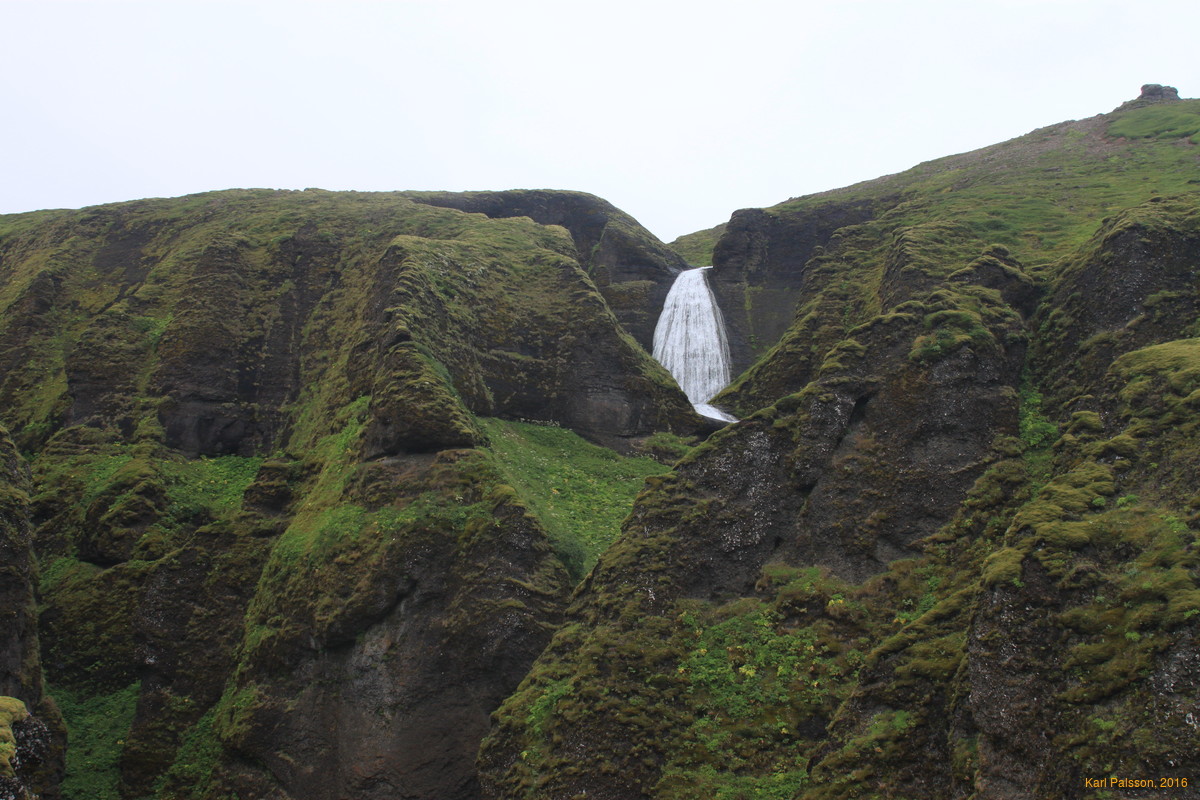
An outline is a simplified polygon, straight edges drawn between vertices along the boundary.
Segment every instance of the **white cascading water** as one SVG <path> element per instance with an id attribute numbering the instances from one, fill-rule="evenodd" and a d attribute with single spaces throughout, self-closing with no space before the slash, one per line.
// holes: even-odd
<path id="1" fill-rule="evenodd" d="M 705 271 L 712 267 L 702 267 L 681 272 L 675 280 L 668 294 L 654 333 L 653 356 L 670 372 L 695 408 L 703 416 L 734 423 L 737 419 L 708 404 L 709 400 L 730 382 L 730 356 L 722 316 L 707 282 Z"/>

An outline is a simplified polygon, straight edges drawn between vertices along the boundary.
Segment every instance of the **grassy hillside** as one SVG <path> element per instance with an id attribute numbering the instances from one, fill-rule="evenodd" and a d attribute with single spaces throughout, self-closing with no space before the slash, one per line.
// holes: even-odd
<path id="1" fill-rule="evenodd" d="M 1085 245 L 1106 217 L 1153 198 L 1200 191 L 1200 152 L 1190 138 L 1200 124 L 1200 101 L 1189 100 L 1138 108 L 1043 128 L 1008 142 L 922 164 L 908 171 L 838 190 L 795 199 L 759 212 L 765 216 L 739 225 L 736 216 L 716 246 L 714 278 L 736 336 L 755 336 L 753 357 L 761 361 L 731 385 L 722 400 L 744 414 L 802 386 L 816 374 L 822 356 L 856 326 L 925 293 L 996 245 L 1034 281 L 1047 282 L 1066 259 Z M 762 251 L 746 252 L 747 225 L 779 231 Z M 871 209 L 864 219 L 851 224 L 821 224 L 854 206 Z M 788 243 L 807 234 L 813 237 L 799 262 L 789 257 Z M 778 358 L 767 354 L 772 345 L 788 355 Z"/>

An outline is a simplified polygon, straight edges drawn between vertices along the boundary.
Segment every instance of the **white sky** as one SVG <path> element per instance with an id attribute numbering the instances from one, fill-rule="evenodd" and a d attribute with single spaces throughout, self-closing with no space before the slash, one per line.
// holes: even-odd
<path id="1" fill-rule="evenodd" d="M 1200 4 L 1194 1 L 992 0 L 658 2 L 490 0 L 361 2 L 78 2 L 0 0 L 0 214 L 238 187 L 355 189 L 359 190 L 555 188 L 592 192 L 626 210 L 664 240 L 725 221 L 736 208 L 767 205 L 909 168 L 919 162 L 1001 141 L 1056 122 L 1110 111 L 1149 82 L 1175 85 L 1184 97 L 1200 95 Z"/>

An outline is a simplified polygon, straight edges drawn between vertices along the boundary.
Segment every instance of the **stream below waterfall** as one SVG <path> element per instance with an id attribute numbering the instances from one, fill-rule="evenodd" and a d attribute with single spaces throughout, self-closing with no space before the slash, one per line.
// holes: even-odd
<path id="1" fill-rule="evenodd" d="M 654 332 L 653 355 L 673 376 L 698 413 L 707 417 L 727 422 L 737 422 L 736 418 L 707 403 L 731 381 L 730 355 L 722 316 L 704 272 L 712 267 L 701 267 L 681 272 L 676 278 L 668 294 Z"/>

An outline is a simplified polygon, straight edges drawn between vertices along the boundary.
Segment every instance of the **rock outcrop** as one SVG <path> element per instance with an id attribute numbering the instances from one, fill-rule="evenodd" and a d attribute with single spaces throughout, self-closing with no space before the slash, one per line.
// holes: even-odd
<path id="1" fill-rule="evenodd" d="M 1158 84 L 1146 84 L 1141 87 L 1141 92 L 1139 99 L 1143 100 L 1166 101 L 1176 101 L 1180 99 L 1178 91 L 1175 87 L 1165 86 Z"/>
<path id="2" fill-rule="evenodd" d="M 715 245 L 710 283 L 726 318 L 734 374 L 742 373 L 781 338 L 791 325 L 797 305 L 806 294 L 806 264 L 823 250 L 836 230 L 867 221 L 878 214 L 889 201 L 872 200 L 844 203 L 829 203 L 810 213 L 779 215 L 763 209 L 743 209 L 733 214 Z"/>

